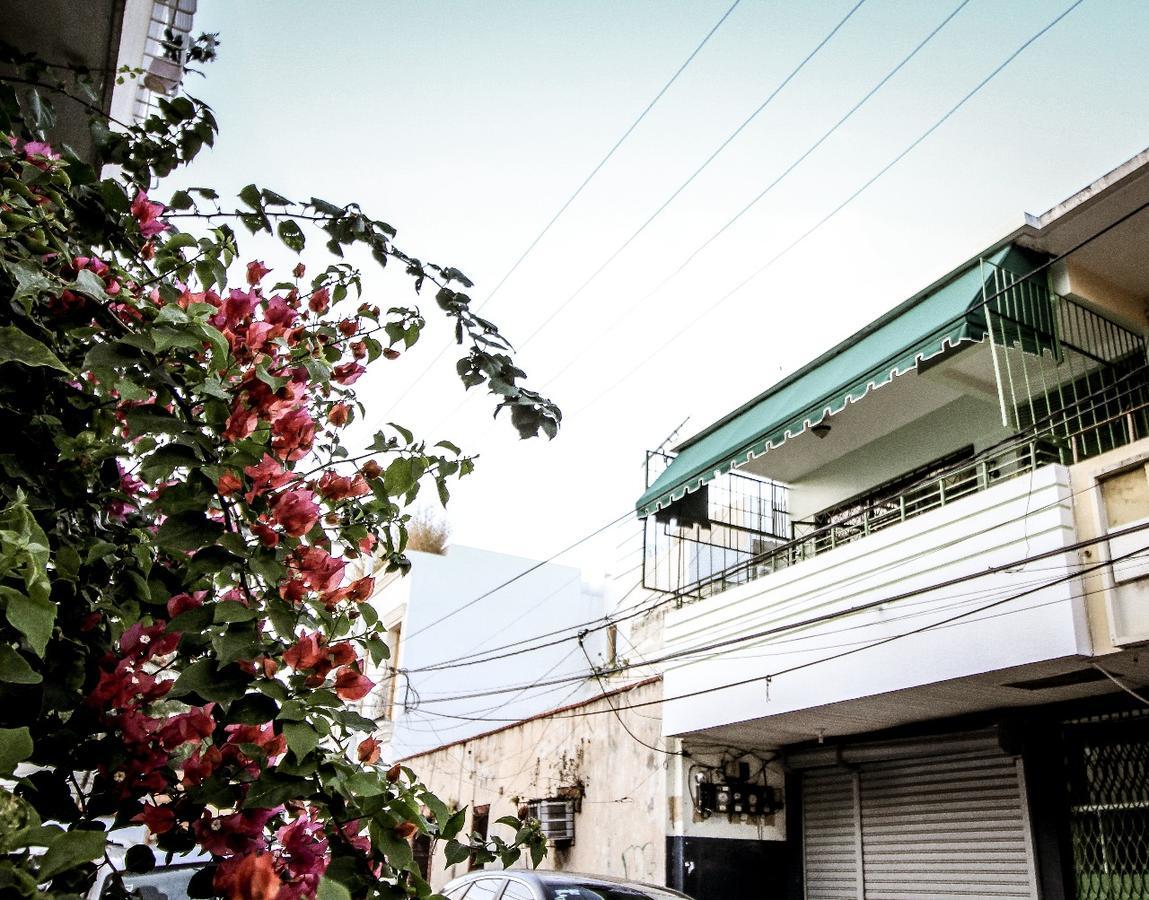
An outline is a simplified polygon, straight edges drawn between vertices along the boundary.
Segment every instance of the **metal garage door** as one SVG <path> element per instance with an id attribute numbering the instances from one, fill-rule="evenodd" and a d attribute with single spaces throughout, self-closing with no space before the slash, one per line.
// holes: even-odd
<path id="1" fill-rule="evenodd" d="M 950 898 L 1002 900 L 1037 897 L 1031 841 L 1019 765 L 989 740 L 981 747 L 964 746 L 960 752 L 885 761 L 866 761 L 850 769 L 808 771 L 803 786 L 806 891 L 808 900 Z"/>

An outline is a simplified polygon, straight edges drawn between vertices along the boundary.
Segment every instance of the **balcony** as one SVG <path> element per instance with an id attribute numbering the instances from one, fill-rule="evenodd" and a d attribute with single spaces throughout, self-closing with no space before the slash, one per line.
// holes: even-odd
<path id="1" fill-rule="evenodd" d="M 1070 465 L 1149 436 L 1149 387 L 1145 338 L 1094 311 L 1032 282 L 1016 283 L 1006 271 L 987 264 L 986 290 L 993 299 L 977 307 L 985 337 L 976 343 L 950 348 L 847 405 L 833 419 L 834 440 L 821 441 L 832 430 L 828 420 L 786 439 L 781 446 L 711 479 L 646 518 L 644 587 L 673 594 L 678 605 L 706 598 L 812 560 L 992 488 L 1001 482 L 1027 476 L 1050 464 Z M 913 461 L 916 453 L 920 464 L 889 477 L 891 459 Z M 673 459 L 657 453 L 648 460 L 648 471 L 668 467 Z M 932 455 L 923 456 L 921 433 L 947 433 L 927 443 Z"/>

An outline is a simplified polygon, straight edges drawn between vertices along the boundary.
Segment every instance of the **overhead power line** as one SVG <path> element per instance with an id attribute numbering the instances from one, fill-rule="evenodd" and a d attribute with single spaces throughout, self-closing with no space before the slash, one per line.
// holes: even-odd
<path id="1" fill-rule="evenodd" d="M 631 124 L 615 142 L 604 156 L 558 209 L 499 280 L 484 300 L 475 306 L 476 313 L 491 302 L 506 282 L 518 269 L 539 243 L 641 123 L 740 4 L 741 0 L 734 1 Z M 453 345 L 448 339 L 433 359 L 399 396 L 404 395 L 422 381 Z M 394 411 L 394 404 L 387 415 Z"/>
<path id="2" fill-rule="evenodd" d="M 658 218 L 673 202 L 773 101 L 781 92 L 830 41 L 864 4 L 867 0 L 858 0 L 845 15 L 783 79 L 734 131 L 723 140 L 713 152 L 651 213 L 631 235 L 608 256 L 577 290 L 555 308 L 518 346 L 520 350 L 524 347 L 579 296 L 582 292 Z"/>
<path id="3" fill-rule="evenodd" d="M 858 0 L 845 15 L 783 79 L 734 131 L 723 140 L 718 146 L 639 226 L 634 232 L 607 257 L 577 289 L 548 314 L 544 320 L 530 332 L 525 339 L 517 343 L 516 347 L 519 352 L 528 344 L 592 284 L 604 270 L 634 242 L 674 201 L 772 102 L 778 95 L 831 40 L 864 4 L 867 0 Z M 439 424 L 452 416 L 466 404 L 465 396 Z"/>
<path id="4" fill-rule="evenodd" d="M 451 618 L 553 561 L 576 547 L 597 536 L 630 516 L 633 512 L 629 511 L 600 527 L 594 531 L 580 538 L 549 557 L 530 566 L 511 578 L 493 587 L 481 594 L 410 633 L 407 637 L 408 640 Z"/>
<path id="5" fill-rule="evenodd" d="M 633 668 L 646 667 L 765 639 L 777 635 L 861 614 L 879 607 L 932 593 L 1021 567 L 1031 563 L 1081 550 L 1112 539 L 1138 533 L 1149 529 L 1149 521 L 1035 554 L 1029 554 L 1017 559 L 918 588 L 889 595 L 844 609 L 818 615 L 655 657 L 640 663 L 627 663 L 605 669 L 601 674 L 616 675 Z M 527 688 L 539 688 L 585 680 L 585 674 L 546 681 L 538 681 L 426 700 L 421 704 L 452 702 L 511 693 Z M 1016 598 L 1094 571 L 1097 565 L 1075 571 L 1011 597 Z M 1136 552 L 1149 550 L 1148 546 Z"/>
<path id="6" fill-rule="evenodd" d="M 1085 237 L 1066 250 L 1034 268 L 1024 275 L 1019 277 L 1013 284 L 1003 287 L 983 298 L 977 306 L 979 308 L 987 305 L 1010 290 L 1044 272 L 1110 232 L 1149 208 L 1149 201 L 1146 201 L 1107 225 Z M 459 609 L 461 610 L 496 592 L 508 584 L 512 583 L 545 563 L 553 560 L 566 551 L 591 538 L 629 517 L 631 512 L 627 512 L 566 548 L 551 556 L 545 561 L 492 589 L 481 596 L 473 599 Z M 489 649 L 486 653 L 494 653 L 501 650 L 520 645 L 537 638 L 565 632 L 576 626 L 567 626 L 554 632 L 547 633 L 499 647 Z M 1013 442 L 1023 439 L 1024 436 L 1015 436 L 1006 439 L 987 449 L 982 454 L 997 451 Z M 1070 404 L 1069 408 L 1080 406 L 1099 396 L 1101 392 L 1094 392 Z M 447 668 L 450 664 L 458 662 L 466 657 L 459 657 L 427 667 L 423 670 L 429 670 L 440 667 Z M 1060 411 L 1047 416 L 1042 420 L 1034 423 L 1034 429 L 1047 421 L 1051 421 Z M 1141 368 L 1123 377 L 1128 379 L 1141 374 Z M 584 624 L 590 625 L 603 620 L 600 618 Z M 945 325 L 956 323 L 959 319 L 955 318 Z M 614 622 L 609 621 L 599 627 L 606 627 Z M 671 595 L 670 600 L 676 599 Z M 616 618 L 615 622 L 622 620 Z"/>
<path id="7" fill-rule="evenodd" d="M 697 324 L 824 226 L 876 183 L 955 114 L 971 99 L 983 89 L 1023 52 L 1085 1 L 1076 1 L 1019 46 L 944 114 L 843 201 L 810 228 L 736 285 L 718 298 L 651 352 L 643 354 L 643 359 L 623 376 L 614 378 L 608 386 L 572 415 L 577 416 L 611 393 L 648 365 L 664 351 L 688 332 Z"/>
<path id="8" fill-rule="evenodd" d="M 724 684 L 701 688 L 654 700 L 635 703 L 606 710 L 589 710 L 567 713 L 556 713 L 555 718 L 575 718 L 637 709 L 711 694 L 755 683 L 769 682 L 784 675 L 807 669 L 942 627 L 1050 588 L 1149 551 L 1148 545 L 1119 556 L 1045 582 L 1041 584 L 925 625 L 870 642 L 864 645 L 761 675 L 753 676 Z M 1149 528 L 1149 522 L 1133 527 L 1137 532 Z M 443 713 L 445 718 L 462 718 Z M 1106 540 L 1109 536 L 1103 536 L 1096 541 Z"/>
<path id="9" fill-rule="evenodd" d="M 592 633 L 650 613 L 663 606 L 681 600 L 689 592 L 676 591 L 665 593 L 654 603 L 640 602 L 619 613 L 602 616 L 473 653 L 463 654 L 420 667 L 402 670 L 408 674 L 439 671 L 483 664 L 545 649 L 577 639 L 579 630 Z M 972 460 L 991 458 L 1031 440 L 1029 433 L 1009 437 L 984 449 Z M 1081 408 L 1103 395 L 1105 391 L 1097 390 L 1052 413 L 1034 423 L 1033 429 L 1039 429 L 1047 422 Z M 889 564 L 883 571 L 900 568 L 926 555 L 955 546 L 970 539 L 973 535 L 962 535 L 942 545 L 929 548 Z M 1059 500 L 1044 507 L 1028 508 L 1025 513 L 997 525 L 1002 527 L 1019 522 L 1060 504 Z M 950 469 L 924 477 L 907 486 L 907 490 L 927 483 L 969 464 L 968 460 L 953 465 Z M 1149 366 L 1143 366 L 1123 376 L 1120 380 L 1129 382 L 1146 374 Z M 1119 399 L 1137 389 L 1135 385 L 1121 389 L 1113 399 Z M 1072 492 L 1072 498 L 1096 488 L 1093 484 Z M 631 587 L 620 600 L 625 599 L 641 586 L 641 581 Z M 532 643 L 557 635 L 561 637 L 539 643 Z"/>
<path id="10" fill-rule="evenodd" d="M 601 341 L 648 300 L 657 294 L 688 267 L 698 255 L 702 253 L 771 192 L 859 111 L 941 31 L 945 28 L 971 0 L 963 0 L 905 56 L 875 84 L 841 117 L 812 144 L 808 147 L 749 202 L 713 234 L 688 255 L 677 268 L 652 289 L 617 314 L 610 323 L 596 331 L 596 340 Z M 542 386 L 544 390 L 556 381 L 582 357 L 575 355 Z"/>

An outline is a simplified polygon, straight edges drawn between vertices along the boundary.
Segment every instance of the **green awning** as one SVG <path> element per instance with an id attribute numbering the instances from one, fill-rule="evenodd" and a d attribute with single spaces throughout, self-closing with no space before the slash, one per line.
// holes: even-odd
<path id="1" fill-rule="evenodd" d="M 677 456 L 636 503 L 640 518 L 665 507 L 717 477 L 796 436 L 900 374 L 915 368 L 919 361 L 928 359 L 964 341 L 980 342 L 986 335 L 985 318 L 980 308 L 984 275 L 980 258 L 903 303 L 744 406 L 739 408 L 681 446 Z M 990 263 L 1012 267 L 1019 254 L 1007 246 L 984 258 Z"/>

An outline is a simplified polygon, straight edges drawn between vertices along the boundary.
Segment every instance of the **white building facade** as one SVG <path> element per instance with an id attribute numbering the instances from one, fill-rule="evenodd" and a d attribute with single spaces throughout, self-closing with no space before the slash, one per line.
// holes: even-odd
<path id="1" fill-rule="evenodd" d="M 663 726 L 667 746 L 684 751 L 668 796 L 667 881 L 702 900 L 732 896 L 804 898 L 1149 898 L 1149 703 L 1130 694 L 1149 681 L 1149 436 L 1149 212 L 1149 152 L 1023 227 L 664 457 L 641 499 L 645 588 L 664 599 Z"/>

